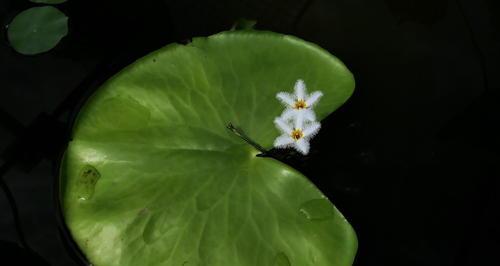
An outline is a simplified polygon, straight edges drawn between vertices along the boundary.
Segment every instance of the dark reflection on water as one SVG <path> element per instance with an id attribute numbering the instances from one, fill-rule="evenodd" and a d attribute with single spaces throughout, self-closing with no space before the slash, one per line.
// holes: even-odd
<path id="1" fill-rule="evenodd" d="M 2 263 L 7 263 L 4 265 L 27 265 L 46 266 L 50 265 L 42 258 L 38 255 L 32 252 L 22 248 L 15 243 L 11 242 L 3 241 L 0 240 L 0 246 L 2 257 Z"/>
<path id="2" fill-rule="evenodd" d="M 441 19 L 445 16 L 448 5 L 449 0 L 385 0 L 386 3 L 394 17 L 398 18 L 402 22 L 417 22 L 425 24 L 433 24 Z"/>

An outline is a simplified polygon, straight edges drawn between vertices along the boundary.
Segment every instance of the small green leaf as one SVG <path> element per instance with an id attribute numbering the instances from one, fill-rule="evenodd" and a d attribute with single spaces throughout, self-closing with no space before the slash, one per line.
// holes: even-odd
<path id="1" fill-rule="evenodd" d="M 34 3 L 53 4 L 58 4 L 66 2 L 68 0 L 29 0 Z"/>
<path id="2" fill-rule="evenodd" d="M 291 91 L 296 80 L 303 79 L 311 91 L 321 90 L 324 96 L 315 108 L 318 119 L 326 117 L 346 101 L 354 90 L 354 78 L 341 61 L 317 46 L 292 36 L 256 31 L 229 31 L 205 38 L 196 38 L 188 45 L 172 44 L 150 54 L 132 64 L 106 82 L 87 102 L 78 115 L 61 169 L 61 196 L 65 220 L 75 241 L 94 266 L 182 266 L 194 265 L 216 266 L 351 266 L 357 247 L 356 235 L 347 221 L 325 196 L 301 173 L 276 160 L 255 156 L 260 153 L 226 128 L 230 121 L 267 150 L 272 148 L 274 139 L 279 135 L 273 124 L 273 119 L 284 110 L 275 96 L 278 91 Z M 93 195 L 81 201 L 82 190 L 84 195 Z"/>
<path id="3" fill-rule="evenodd" d="M 93 166 L 89 165 L 85 165 L 81 170 L 77 182 L 77 195 L 78 199 L 83 200 L 88 200 L 92 197 L 95 190 L 95 187 L 100 177 L 100 173 Z"/>
<path id="4" fill-rule="evenodd" d="M 22 12 L 17 15 L 8 26 L 8 39 L 13 48 L 21 54 L 30 55 L 38 54 L 49 50 L 56 46 L 63 37 L 67 35 L 68 29 L 68 18 L 60 11 L 56 8 L 49 6 L 45 6 L 43 7 L 33 7 Z"/>

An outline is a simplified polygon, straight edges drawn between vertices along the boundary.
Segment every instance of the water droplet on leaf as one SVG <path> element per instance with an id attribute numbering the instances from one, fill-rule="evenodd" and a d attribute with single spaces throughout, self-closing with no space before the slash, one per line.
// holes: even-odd
<path id="1" fill-rule="evenodd" d="M 94 167 L 90 165 L 85 165 L 81 170 L 76 184 L 77 188 L 77 193 L 78 199 L 83 200 L 90 200 L 94 193 L 95 187 L 100 177 L 99 171 Z"/>
<path id="2" fill-rule="evenodd" d="M 287 255 L 282 252 L 279 252 L 275 257 L 273 261 L 273 262 L 272 266 L 291 266 L 290 260 L 289 259 Z"/>

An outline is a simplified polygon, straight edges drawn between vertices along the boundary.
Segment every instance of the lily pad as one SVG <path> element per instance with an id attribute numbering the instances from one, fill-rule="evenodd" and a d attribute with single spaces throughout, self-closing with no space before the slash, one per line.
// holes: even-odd
<path id="1" fill-rule="evenodd" d="M 57 8 L 49 6 L 42 7 L 33 7 L 22 12 L 17 15 L 8 26 L 8 39 L 13 48 L 19 53 L 27 55 L 33 55 L 48 51 L 56 46 L 63 37 L 67 35 L 68 29 L 68 19 L 65 14 L 58 10 Z"/>
<path id="2" fill-rule="evenodd" d="M 256 157 L 259 152 L 225 128 L 229 122 L 237 125 L 259 144 L 269 149 L 278 133 L 273 124 L 273 118 L 281 113 L 282 107 L 275 97 L 278 91 L 291 91 L 296 80 L 303 79 L 311 91 L 322 90 L 325 95 L 315 109 L 319 118 L 324 118 L 345 102 L 353 92 L 354 77 L 337 58 L 315 45 L 294 37 L 269 32 L 251 31 L 230 31 L 203 38 L 196 38 L 188 45 L 171 44 L 150 54 L 132 64 L 106 82 L 87 102 L 77 117 L 61 169 L 61 198 L 65 220 L 75 241 L 91 263 L 98 266 L 127 265 L 164 265 L 307 266 L 347 266 L 352 264 L 357 248 L 356 234 L 344 217 L 306 177 L 289 166 L 270 158 Z M 82 191 L 88 192 L 89 197 L 81 197 Z"/>

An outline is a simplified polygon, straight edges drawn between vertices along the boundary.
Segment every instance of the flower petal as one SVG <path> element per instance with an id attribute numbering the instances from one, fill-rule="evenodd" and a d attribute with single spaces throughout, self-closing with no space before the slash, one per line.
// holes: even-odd
<path id="1" fill-rule="evenodd" d="M 315 112 L 310 109 L 302 109 L 303 113 L 304 111 L 304 116 L 305 120 L 310 121 L 315 121 L 316 119 Z"/>
<path id="2" fill-rule="evenodd" d="M 305 99 L 306 93 L 306 86 L 303 80 L 299 79 L 300 80 L 297 80 L 294 87 L 295 95 L 298 99 Z"/>
<path id="3" fill-rule="evenodd" d="M 290 147 L 294 142 L 294 141 L 289 135 L 283 134 L 275 139 L 274 143 L 274 147 L 279 148 L 283 148 Z"/>
<path id="4" fill-rule="evenodd" d="M 278 94 L 277 92 L 276 98 L 281 101 L 284 105 L 289 106 L 294 106 L 295 102 L 294 96 L 292 94 L 284 92 L 279 92 Z"/>
<path id="5" fill-rule="evenodd" d="M 320 91 L 316 91 L 312 93 L 311 93 L 307 99 L 306 101 L 306 105 L 309 107 L 310 107 L 316 104 L 323 95 L 324 94 Z"/>
<path id="6" fill-rule="evenodd" d="M 284 110 L 280 117 L 282 119 L 287 122 L 291 120 L 295 117 L 297 111 L 299 111 L 296 109 L 288 108 Z"/>
<path id="7" fill-rule="evenodd" d="M 304 138 L 309 139 L 310 139 L 316 135 L 319 131 L 321 127 L 320 123 L 319 122 L 315 122 L 313 121 L 305 126 L 303 129 Z"/>
<path id="8" fill-rule="evenodd" d="M 309 151 L 310 147 L 308 140 L 307 140 L 303 138 L 300 139 L 294 143 L 294 148 L 298 151 L 304 155 L 307 155 Z"/>
<path id="9" fill-rule="evenodd" d="M 303 110 L 299 110 L 295 112 L 294 121 L 294 128 L 297 129 L 302 129 L 304 127 L 305 113 Z"/>
<path id="10" fill-rule="evenodd" d="M 274 122 L 278 129 L 283 133 L 289 135 L 291 134 L 292 130 L 291 126 L 282 119 L 278 117 L 278 118 L 275 119 Z"/>

